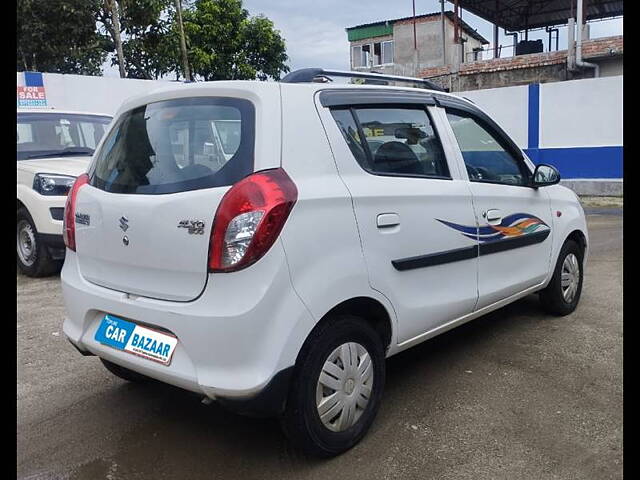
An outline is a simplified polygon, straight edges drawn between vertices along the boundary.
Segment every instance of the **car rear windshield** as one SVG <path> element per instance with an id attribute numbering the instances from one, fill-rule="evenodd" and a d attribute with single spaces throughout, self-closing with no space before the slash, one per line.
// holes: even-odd
<path id="1" fill-rule="evenodd" d="M 155 102 L 136 108 L 121 115 L 103 143 L 89 172 L 93 186 L 108 192 L 135 194 L 162 194 L 231 185 L 252 172 L 254 152 L 254 108 L 252 103 L 244 99 L 215 97 L 198 97 Z"/>

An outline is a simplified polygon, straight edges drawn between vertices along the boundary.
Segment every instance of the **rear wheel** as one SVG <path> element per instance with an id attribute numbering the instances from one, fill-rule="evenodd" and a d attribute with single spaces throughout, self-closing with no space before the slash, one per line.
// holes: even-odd
<path id="1" fill-rule="evenodd" d="M 35 225 L 28 211 L 24 208 L 17 209 L 17 229 L 16 233 L 17 245 L 17 265 L 21 272 L 30 277 L 42 277 L 54 274 L 60 269 L 61 262 L 53 260 L 46 245 L 39 241 Z"/>
<path id="2" fill-rule="evenodd" d="M 124 380 L 136 383 L 142 383 L 150 381 L 150 378 L 126 368 L 118 365 L 107 360 L 100 358 L 101 361 L 107 370 L 116 376 Z"/>
<path id="3" fill-rule="evenodd" d="M 553 276 L 548 286 L 540 292 L 540 300 L 542 305 L 545 310 L 552 314 L 560 316 L 568 315 L 575 310 L 580 299 L 583 281 L 583 261 L 584 253 L 581 247 L 574 240 L 567 240 L 563 246 L 557 260 Z"/>
<path id="4" fill-rule="evenodd" d="M 312 332 L 301 350 L 292 381 L 285 413 L 281 420 L 284 432 L 294 444 L 307 453 L 323 457 L 333 456 L 348 450 L 361 440 L 374 420 L 379 407 L 385 379 L 384 349 L 378 333 L 363 319 L 349 315 L 340 315 L 329 319 Z"/>

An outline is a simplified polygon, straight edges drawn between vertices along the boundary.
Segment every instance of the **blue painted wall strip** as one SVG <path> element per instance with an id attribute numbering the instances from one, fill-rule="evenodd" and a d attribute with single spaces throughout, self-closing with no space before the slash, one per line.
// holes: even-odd
<path id="1" fill-rule="evenodd" d="M 600 147 L 551 148 L 544 148 L 524 149 L 528 156 L 535 164 L 544 163 L 555 166 L 559 171 L 563 179 L 569 179 L 582 178 L 587 179 L 591 178 L 620 179 L 623 175 L 623 146 L 604 146 Z"/>
<path id="2" fill-rule="evenodd" d="M 539 147 L 539 132 L 540 110 L 540 84 L 530 84 L 528 88 L 528 149 L 535 149 Z"/>

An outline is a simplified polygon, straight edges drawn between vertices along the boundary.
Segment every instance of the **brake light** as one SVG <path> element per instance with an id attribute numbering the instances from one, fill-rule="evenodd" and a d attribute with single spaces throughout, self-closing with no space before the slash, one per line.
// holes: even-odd
<path id="1" fill-rule="evenodd" d="M 81 187 L 89 182 L 89 178 L 86 173 L 81 175 L 76 179 L 68 193 L 65 205 L 63 221 L 63 237 L 66 247 L 73 251 L 76 251 L 75 232 L 75 208 L 77 193 L 80 188 Z"/>
<path id="2" fill-rule="evenodd" d="M 283 169 L 279 168 L 255 173 L 246 177 L 234 185 L 224 196 L 216 212 L 210 241 L 209 258 L 209 272 L 228 272 L 242 269 L 258 261 L 274 243 L 283 227 L 297 199 L 297 187 Z"/>

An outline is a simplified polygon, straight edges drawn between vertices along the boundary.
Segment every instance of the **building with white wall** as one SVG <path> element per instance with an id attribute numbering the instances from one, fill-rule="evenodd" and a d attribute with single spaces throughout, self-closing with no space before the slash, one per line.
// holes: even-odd
<path id="1" fill-rule="evenodd" d="M 147 93 L 154 89 L 168 84 L 168 81 L 162 80 L 125 79 L 114 77 L 104 77 L 64 74 L 29 72 L 17 72 L 18 108 L 25 108 L 34 107 L 108 114 L 113 115 L 126 98 L 143 93 Z M 38 99 L 33 101 L 24 98 L 32 92 L 39 94 Z M 30 88 L 30 83 L 37 84 Z M 41 100 L 42 92 L 45 98 Z"/>

